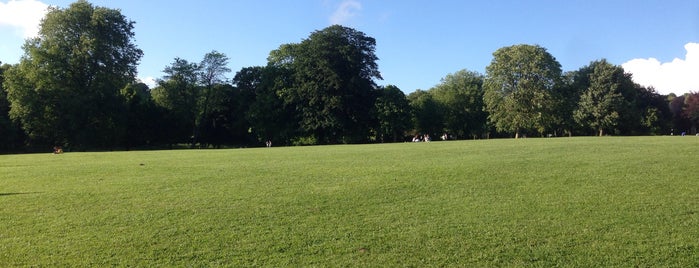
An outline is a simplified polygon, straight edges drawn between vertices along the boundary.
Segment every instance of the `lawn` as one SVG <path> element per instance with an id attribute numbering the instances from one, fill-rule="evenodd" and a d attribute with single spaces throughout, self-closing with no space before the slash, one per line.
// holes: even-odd
<path id="1" fill-rule="evenodd" d="M 0 155 L 0 266 L 144 266 L 264 266 L 277 267 L 320 266 L 481 267 L 485 266 L 678 267 L 699 267 L 699 176 L 695 168 L 699 154 L 699 137 L 604 137 L 488 140 L 390 144 L 260 148 L 221 150 L 185 150 L 13 155 Z"/>

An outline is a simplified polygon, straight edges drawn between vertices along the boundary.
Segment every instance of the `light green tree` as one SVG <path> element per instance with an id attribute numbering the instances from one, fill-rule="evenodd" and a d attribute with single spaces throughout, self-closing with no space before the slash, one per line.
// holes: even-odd
<path id="1" fill-rule="evenodd" d="M 461 70 L 442 79 L 441 83 L 430 90 L 433 95 L 435 100 L 440 104 L 442 111 L 444 123 L 444 131 L 451 135 L 458 137 L 476 136 L 483 134 L 487 131 L 487 115 L 484 110 L 483 103 L 483 76 L 478 73 L 466 70 Z"/>
<path id="2" fill-rule="evenodd" d="M 592 62 L 590 66 L 593 72 L 589 74 L 589 86 L 582 94 L 577 108 L 574 112 L 573 117 L 579 124 L 593 129 L 597 132 L 599 136 L 603 136 L 605 130 L 609 130 L 615 127 L 619 124 L 620 112 L 623 108 L 624 102 L 624 98 L 620 92 L 620 88 L 624 75 L 624 71 L 621 67 L 613 65 L 604 60 Z"/>
<path id="3" fill-rule="evenodd" d="M 557 100 L 555 91 L 561 76 L 561 66 L 553 56 L 544 48 L 537 45 L 527 45 L 523 44 L 500 48 L 493 53 L 494 58 L 486 70 L 486 77 L 484 83 L 484 95 L 485 109 L 489 114 L 489 119 L 499 131 L 515 133 L 515 138 L 519 137 L 522 131 L 536 131 L 542 134 L 556 124 L 557 118 L 555 111 Z"/>

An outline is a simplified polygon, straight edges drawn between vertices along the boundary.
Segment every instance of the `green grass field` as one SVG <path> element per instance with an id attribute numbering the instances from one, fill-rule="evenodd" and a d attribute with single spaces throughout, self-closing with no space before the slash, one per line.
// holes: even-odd
<path id="1" fill-rule="evenodd" d="M 695 167 L 699 156 L 699 137 L 593 137 L 588 138 L 514 139 L 390 144 L 214 150 L 196 150 L 10 155 L 0 156 L 0 266 L 143 266 L 273 266 L 390 266 L 437 267 L 530 266 L 699 267 L 699 176 Z"/>

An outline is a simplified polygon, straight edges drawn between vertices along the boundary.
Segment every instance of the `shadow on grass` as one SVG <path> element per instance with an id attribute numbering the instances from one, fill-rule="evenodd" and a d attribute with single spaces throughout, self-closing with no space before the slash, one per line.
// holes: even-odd
<path id="1" fill-rule="evenodd" d="M 42 192 L 17 192 L 15 193 L 0 193 L 0 197 L 7 196 L 22 195 L 39 194 Z"/>

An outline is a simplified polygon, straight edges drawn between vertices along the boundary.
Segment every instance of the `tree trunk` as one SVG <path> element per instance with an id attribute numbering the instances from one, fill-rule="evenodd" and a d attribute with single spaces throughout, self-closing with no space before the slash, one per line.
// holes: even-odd
<path id="1" fill-rule="evenodd" d="M 601 127 L 599 130 L 599 136 L 602 137 L 603 135 L 603 130 Z"/>

